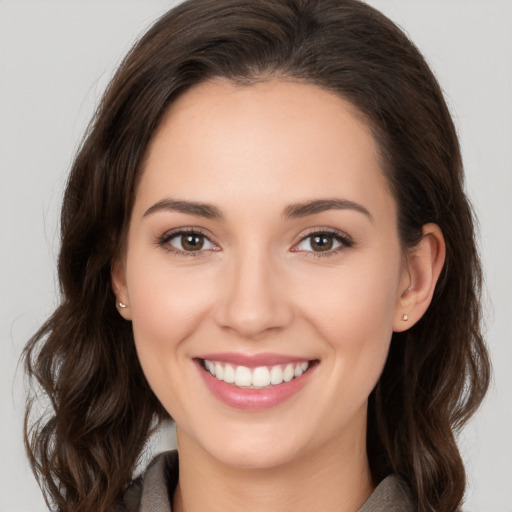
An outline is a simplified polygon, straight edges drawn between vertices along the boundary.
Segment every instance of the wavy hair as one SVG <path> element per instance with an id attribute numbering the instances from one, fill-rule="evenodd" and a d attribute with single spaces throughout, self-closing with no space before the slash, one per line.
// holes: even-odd
<path id="1" fill-rule="evenodd" d="M 393 334 L 389 356 L 382 375 L 369 400 L 367 446 L 371 469 L 377 480 L 394 471 L 408 482 L 418 512 L 454 512 L 464 500 L 465 473 L 455 436 L 482 401 L 490 380 L 490 364 L 480 328 L 481 268 L 476 248 L 472 210 L 464 191 L 462 162 L 456 132 L 438 83 L 418 50 L 397 26 L 379 12 L 358 0 L 187 0 L 160 18 L 128 53 L 108 87 L 74 161 L 68 181 L 61 213 L 61 248 L 58 265 L 61 299 L 58 308 L 27 344 L 23 356 L 35 392 L 28 402 L 25 424 L 25 442 L 31 464 L 49 505 L 55 510 L 74 512 L 111 510 L 121 499 L 153 424 L 169 417 L 148 386 L 137 358 L 131 326 L 117 314 L 111 283 L 111 264 L 122 249 L 142 163 L 148 145 L 167 108 L 181 93 L 200 83 L 219 77 L 244 85 L 275 77 L 307 82 L 334 92 L 352 103 L 369 126 L 379 146 L 382 164 L 398 207 L 398 230 L 403 247 L 412 247 L 420 240 L 424 223 L 438 223 L 446 239 L 446 261 L 431 304 L 423 318 L 406 332 Z M 38 417 L 33 406 L 37 390 L 49 397 L 50 409 Z"/>

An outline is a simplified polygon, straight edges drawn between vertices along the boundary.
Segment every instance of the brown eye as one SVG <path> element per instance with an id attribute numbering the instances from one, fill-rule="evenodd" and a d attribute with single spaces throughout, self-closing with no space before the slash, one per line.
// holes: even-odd
<path id="1" fill-rule="evenodd" d="M 340 237 L 334 234 L 318 232 L 307 236 L 301 240 L 297 247 L 300 251 L 317 252 L 325 252 L 338 247 L 342 245 L 342 240 L 340 240 Z"/>
<path id="2" fill-rule="evenodd" d="M 311 243 L 310 241 L 311 248 L 315 251 L 326 251 L 332 249 L 334 242 L 332 235 L 323 234 L 319 234 L 311 237 Z"/>
<path id="3" fill-rule="evenodd" d="M 311 233 L 303 238 L 292 250 L 295 252 L 302 252 L 320 256 L 321 255 L 333 255 L 342 250 L 353 246 L 353 240 L 343 233 L 339 232 L 319 231 Z"/>
<path id="4" fill-rule="evenodd" d="M 193 253 L 200 253 L 206 250 L 216 250 L 216 246 L 208 238 L 208 237 L 199 232 L 189 231 L 181 231 L 163 237 L 159 245 L 165 246 L 170 250 L 176 253 Z"/>
<path id="5" fill-rule="evenodd" d="M 185 234 L 181 236 L 181 243 L 183 250 L 188 251 L 194 251 L 202 249 L 204 244 L 204 238 L 202 235 L 192 234 Z"/>

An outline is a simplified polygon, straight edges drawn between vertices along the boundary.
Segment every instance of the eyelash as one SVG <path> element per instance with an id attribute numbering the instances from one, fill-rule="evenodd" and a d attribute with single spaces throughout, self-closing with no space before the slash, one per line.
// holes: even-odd
<path id="1" fill-rule="evenodd" d="M 306 257 L 317 258 L 323 258 L 333 256 L 346 249 L 353 247 L 354 241 L 351 237 L 339 231 L 331 229 L 315 229 L 303 236 L 296 245 L 298 245 L 309 238 L 315 236 L 323 235 L 332 236 L 334 240 L 340 243 L 339 247 L 325 251 L 309 251 L 291 250 L 294 252 L 302 252 Z M 183 251 L 175 248 L 168 243 L 174 238 L 188 234 L 197 235 L 205 238 L 211 242 L 207 234 L 200 229 L 196 228 L 180 228 L 178 230 L 167 232 L 156 240 L 156 244 L 168 252 L 181 257 L 196 257 L 204 254 L 206 250 L 190 251 Z"/>
<path id="2" fill-rule="evenodd" d="M 196 228 L 181 228 L 174 231 L 167 232 L 157 239 L 156 244 L 161 247 L 168 252 L 181 257 L 196 257 L 204 254 L 205 250 L 193 251 L 182 251 L 173 247 L 169 243 L 172 239 L 181 236 L 189 234 L 194 235 L 198 235 L 205 238 L 205 239 L 209 240 L 208 235 L 200 229 Z"/>
<path id="3" fill-rule="evenodd" d="M 344 233 L 333 229 L 326 228 L 324 229 L 315 229 L 305 234 L 296 245 L 298 245 L 307 239 L 316 235 L 324 235 L 331 236 L 336 241 L 340 243 L 339 247 L 330 250 L 317 252 L 318 251 L 301 251 L 297 250 L 292 252 L 302 252 L 306 257 L 317 258 L 324 258 L 334 256 L 345 249 L 353 247 L 355 243 L 353 239 Z"/>

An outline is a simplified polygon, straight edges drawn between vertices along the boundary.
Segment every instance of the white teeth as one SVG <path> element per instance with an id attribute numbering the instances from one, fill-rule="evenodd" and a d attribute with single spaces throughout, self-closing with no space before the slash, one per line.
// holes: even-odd
<path id="1" fill-rule="evenodd" d="M 294 376 L 297 377 L 301 375 L 305 372 L 308 367 L 308 365 L 307 361 L 296 366 L 294 372 Z"/>
<path id="2" fill-rule="evenodd" d="M 258 367 L 253 370 L 252 375 L 252 385 L 256 387 L 265 387 L 270 385 L 271 381 L 270 376 L 270 372 L 267 367 Z"/>
<path id="3" fill-rule="evenodd" d="M 280 366 L 273 366 L 270 372 L 270 383 L 273 385 L 277 385 L 282 383 L 283 381 L 283 372 Z"/>
<path id="4" fill-rule="evenodd" d="M 247 387 L 251 385 L 252 378 L 250 369 L 244 366 L 237 366 L 235 372 L 235 384 L 240 387 L 242 386 Z M 223 380 L 222 378 L 218 380 Z"/>
<path id="5" fill-rule="evenodd" d="M 294 365 L 290 364 L 288 364 L 284 370 L 283 375 L 283 380 L 286 382 L 288 382 L 292 380 L 295 375 L 295 370 Z"/>
<path id="6" fill-rule="evenodd" d="M 235 366 L 215 361 L 204 360 L 204 365 L 207 371 L 219 380 L 236 385 L 238 387 L 264 388 L 273 385 L 278 385 L 284 382 L 288 382 L 295 378 L 299 377 L 310 367 L 308 362 L 297 363 L 284 365 L 277 365 L 269 367 L 265 366 L 256 367 L 252 369 L 244 366 Z"/>
<path id="7" fill-rule="evenodd" d="M 215 376 L 215 366 L 213 362 L 206 360 L 205 361 L 205 366 L 208 371 L 214 376 Z"/>
<path id="8" fill-rule="evenodd" d="M 224 367 L 223 379 L 225 382 L 230 383 L 234 383 L 235 381 L 235 370 L 233 366 L 228 364 Z"/>
<path id="9" fill-rule="evenodd" d="M 216 362 L 215 365 L 215 375 L 218 380 L 223 380 L 223 367 L 220 363 Z"/>

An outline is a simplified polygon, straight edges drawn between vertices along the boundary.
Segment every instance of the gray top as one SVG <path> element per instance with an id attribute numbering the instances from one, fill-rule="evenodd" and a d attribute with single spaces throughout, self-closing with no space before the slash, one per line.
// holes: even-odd
<path id="1" fill-rule="evenodd" d="M 125 494 L 124 501 L 126 512 L 172 512 L 172 497 L 178 481 L 178 455 L 176 450 L 162 453 L 153 459 L 143 476 L 134 481 L 128 488 Z M 390 475 L 380 483 L 367 501 L 357 512 L 413 512 L 414 508 L 410 493 L 405 482 L 395 475 Z"/>

